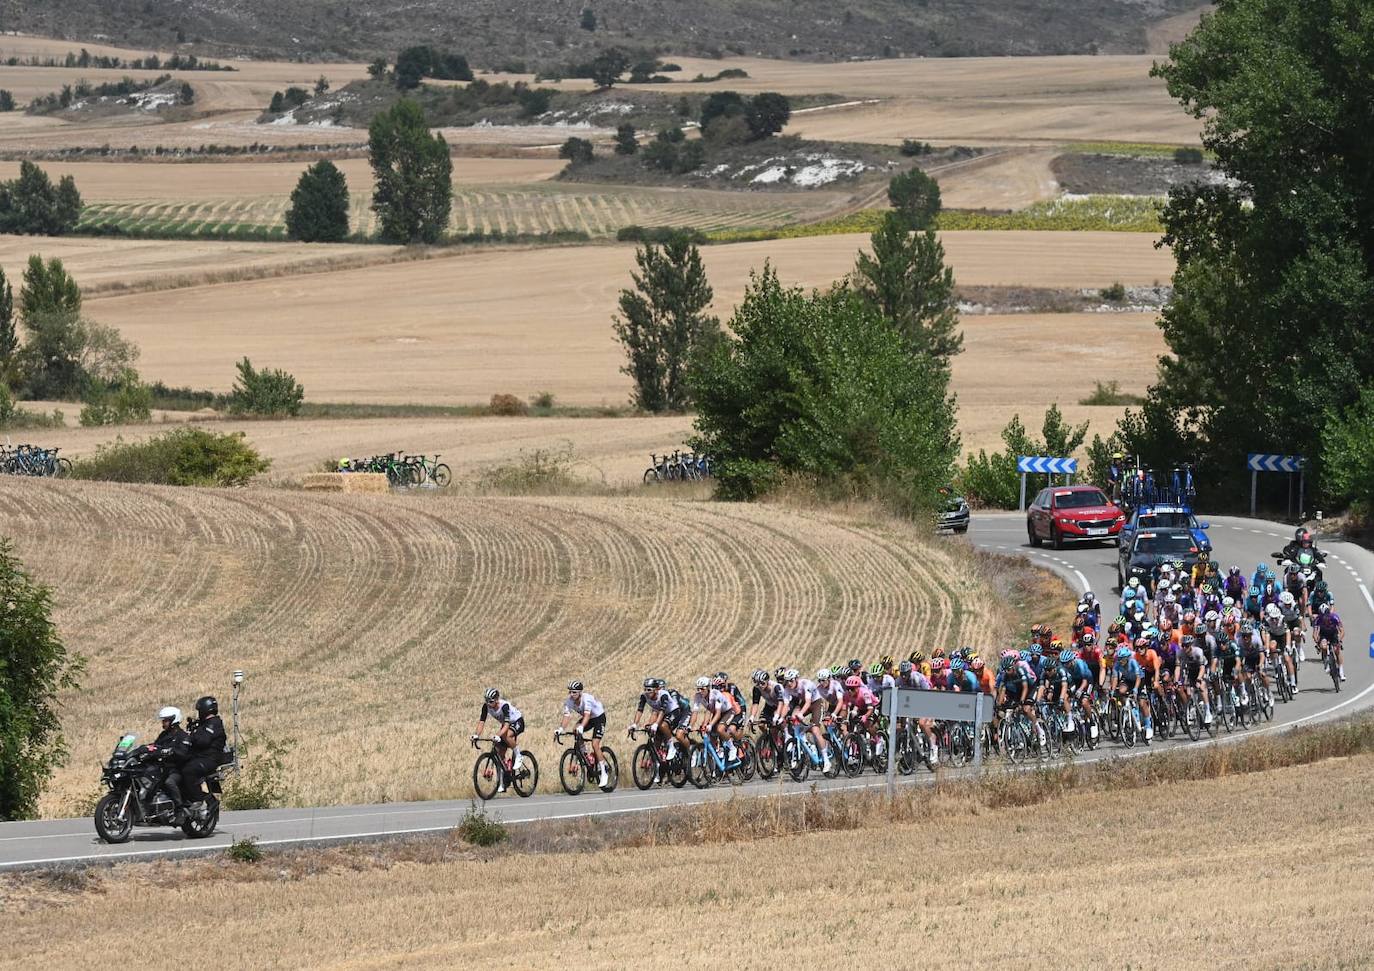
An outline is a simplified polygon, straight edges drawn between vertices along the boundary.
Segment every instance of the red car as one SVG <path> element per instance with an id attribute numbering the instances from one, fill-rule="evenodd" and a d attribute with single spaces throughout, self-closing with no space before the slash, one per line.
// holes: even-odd
<path id="1" fill-rule="evenodd" d="M 1055 549 L 1062 549 L 1065 543 L 1072 541 L 1110 542 L 1118 536 L 1126 521 L 1126 517 L 1120 508 L 1113 504 L 1099 488 L 1089 485 L 1076 485 L 1043 489 L 1028 509 L 1027 528 L 1030 545 L 1037 548 L 1043 540 L 1048 540 Z"/>

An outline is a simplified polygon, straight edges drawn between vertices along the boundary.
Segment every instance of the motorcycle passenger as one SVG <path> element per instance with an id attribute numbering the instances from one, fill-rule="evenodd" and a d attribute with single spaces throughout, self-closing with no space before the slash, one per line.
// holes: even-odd
<path id="1" fill-rule="evenodd" d="M 202 787 L 205 778 L 218 770 L 225 752 L 226 734 L 222 721 L 218 714 L 217 700 L 212 696 L 203 696 L 194 703 L 198 718 L 189 720 L 186 725 L 189 735 L 189 757 L 181 769 L 183 795 L 188 806 L 204 801 L 207 796 Z"/>
<path id="2" fill-rule="evenodd" d="M 589 692 L 585 692 L 583 683 L 578 679 L 568 683 L 569 695 L 564 703 L 561 730 L 566 731 L 571 721 L 577 720 L 576 732 L 584 737 L 590 733 L 590 744 L 598 767 L 600 788 L 608 786 L 608 766 L 602 753 L 602 740 L 605 733 L 607 717 L 604 705 Z"/>
<path id="3" fill-rule="evenodd" d="M 174 811 L 173 825 L 181 825 L 185 818 L 181 788 L 183 767 L 190 753 L 191 740 L 189 735 L 181 726 L 182 713 L 177 707 L 167 706 L 159 710 L 158 715 L 161 725 L 161 732 L 148 748 L 153 761 L 160 767 L 161 773 L 160 787 L 172 803 Z"/>

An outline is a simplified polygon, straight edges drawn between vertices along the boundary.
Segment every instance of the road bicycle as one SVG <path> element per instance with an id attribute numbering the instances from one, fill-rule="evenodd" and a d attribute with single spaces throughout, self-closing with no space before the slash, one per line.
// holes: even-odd
<path id="1" fill-rule="evenodd" d="M 752 744 L 758 775 L 764 780 L 770 779 L 777 774 L 782 763 L 782 756 L 785 746 L 785 735 L 780 725 L 771 723 L 761 724 L 758 732 L 753 736 Z"/>
<path id="2" fill-rule="evenodd" d="M 712 471 L 709 457 L 692 452 L 687 454 L 676 449 L 670 456 L 666 453 L 660 457 L 657 453 L 650 453 L 651 465 L 643 474 L 643 480 L 645 484 L 676 481 L 693 481 L 711 477 Z"/>
<path id="3" fill-rule="evenodd" d="M 679 744 L 672 758 L 667 757 L 665 743 L 644 727 L 637 728 L 631 727 L 626 734 L 633 740 L 639 732 L 644 732 L 650 737 L 636 748 L 632 756 L 632 778 L 637 788 L 647 790 L 656 784 L 662 785 L 665 781 L 676 788 L 682 788 L 688 780 L 687 747 Z"/>
<path id="4" fill-rule="evenodd" d="M 1128 748 L 1134 747 L 1138 739 L 1144 735 L 1138 701 L 1133 692 L 1125 697 L 1113 692 L 1110 702 L 1110 722 L 1113 727 L 1112 735 Z"/>
<path id="5" fill-rule="evenodd" d="M 714 733 L 697 731 L 698 741 L 692 744 L 689 760 L 688 774 L 693 785 L 702 790 L 721 780 L 728 779 L 733 785 L 749 781 L 753 775 L 753 753 L 748 741 L 743 739 L 735 742 L 735 756 L 730 759 L 724 747 L 718 745 L 718 740 Z"/>
<path id="6" fill-rule="evenodd" d="M 27 444 L 21 444 L 13 447 L 0 446 L 0 472 L 6 474 L 39 477 L 63 477 L 69 475 L 73 466 L 69 459 L 59 457 L 57 448 L 43 448 Z"/>
<path id="7" fill-rule="evenodd" d="M 486 743 L 492 746 L 492 751 L 482 753 L 477 757 L 473 771 L 474 790 L 480 799 L 487 802 L 497 796 L 503 787 L 512 788 L 522 799 L 531 796 L 537 789 L 539 777 L 538 761 L 530 751 L 522 751 L 522 764 L 519 770 L 514 769 L 509 750 L 503 751 L 499 736 L 473 739 L 473 747 Z"/>
<path id="8" fill-rule="evenodd" d="M 790 722 L 786 743 L 783 754 L 784 761 L 794 781 L 803 782 L 813 768 L 821 769 L 827 778 L 836 778 L 841 770 L 838 761 L 832 757 L 827 764 L 808 727 L 803 726 L 802 720 L 794 715 Z"/>
<path id="9" fill-rule="evenodd" d="M 607 785 L 599 785 L 600 770 L 594 754 L 581 731 L 575 729 L 568 732 L 556 729 L 554 733 L 555 743 L 562 746 L 564 737 L 573 736 L 573 747 L 563 752 L 559 761 L 560 782 L 567 795 L 578 795 L 583 791 L 589 779 L 597 780 L 596 785 L 605 793 L 614 792 L 618 784 L 618 758 L 611 747 L 603 743 L 601 747 L 602 755 L 607 768 Z"/>
<path id="10" fill-rule="evenodd" d="M 440 455 L 435 455 L 432 460 L 423 455 L 413 455 L 405 457 L 404 464 L 409 468 L 410 484 L 414 486 L 423 486 L 429 484 L 442 488 L 450 485 L 452 481 L 452 474 L 448 465 L 438 462 Z"/>
<path id="11" fill-rule="evenodd" d="M 1332 644 L 1332 646 L 1321 650 L 1324 667 L 1332 681 L 1334 689 L 1338 694 L 1341 690 L 1340 669 L 1337 659 L 1337 650 L 1343 651 L 1343 646 L 1336 642 L 1322 641 L 1318 645 Z"/>
<path id="12" fill-rule="evenodd" d="M 862 774 L 866 757 L 866 746 L 862 735 L 858 733 L 842 732 L 830 716 L 824 719 L 824 730 L 832 752 L 832 758 L 839 763 L 846 776 L 853 778 Z"/>

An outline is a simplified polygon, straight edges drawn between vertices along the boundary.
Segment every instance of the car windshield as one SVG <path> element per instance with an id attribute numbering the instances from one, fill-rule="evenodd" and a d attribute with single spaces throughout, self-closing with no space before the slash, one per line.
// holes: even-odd
<path id="1" fill-rule="evenodd" d="M 1194 542 L 1191 536 L 1186 533 L 1168 532 L 1141 534 L 1135 545 L 1135 552 L 1149 554 L 1185 554 L 1193 551 Z"/>
<path id="2" fill-rule="evenodd" d="M 1143 529 L 1170 528 L 1189 529 L 1193 527 L 1192 518 L 1190 514 L 1172 511 L 1143 514 L 1139 517 L 1138 526 Z"/>
<path id="3" fill-rule="evenodd" d="M 1095 507 L 1109 504 L 1102 492 L 1095 490 L 1085 490 L 1070 492 L 1056 492 L 1054 496 L 1054 506 L 1059 509 Z"/>

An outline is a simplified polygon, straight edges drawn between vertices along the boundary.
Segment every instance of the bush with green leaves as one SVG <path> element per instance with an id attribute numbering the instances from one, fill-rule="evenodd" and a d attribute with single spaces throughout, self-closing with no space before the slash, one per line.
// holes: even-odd
<path id="1" fill-rule="evenodd" d="M 16 405 L 8 387 L 4 382 L 0 380 L 0 430 L 9 430 L 55 428 L 65 427 L 65 418 L 61 410 L 55 409 L 51 415 L 21 408 Z"/>
<path id="2" fill-rule="evenodd" d="M 79 416 L 80 424 L 84 427 L 113 425 L 148 421 L 151 416 L 153 394 L 150 388 L 141 381 L 136 371 L 128 369 L 120 379 L 108 385 L 100 384 L 92 386 L 87 392 L 84 405 Z"/>
<path id="3" fill-rule="evenodd" d="M 1017 414 L 1004 428 L 1001 435 L 1006 447 L 1005 451 L 989 454 L 981 448 L 976 456 L 970 453 L 966 464 L 957 477 L 959 488 L 968 499 L 986 507 L 1013 509 L 1019 504 L 1020 474 L 1017 469 L 1017 458 L 1024 455 L 1033 456 L 1070 457 L 1083 443 L 1088 427 L 1087 421 L 1076 427 L 1066 423 L 1056 403 L 1046 411 L 1042 424 L 1042 438 L 1031 437 Z M 1028 493 L 1036 490 L 1049 481 L 1030 474 L 1027 484 Z"/>
<path id="4" fill-rule="evenodd" d="M 1324 491 L 1337 501 L 1357 503 L 1366 515 L 1374 511 L 1374 385 L 1364 388 L 1355 402 L 1341 411 L 1330 410 L 1324 417 L 1322 424 L 1321 458 L 1325 470 Z"/>
<path id="5" fill-rule="evenodd" d="M 467 811 L 457 827 L 457 834 L 464 842 L 481 847 L 491 847 L 509 839 L 509 832 L 505 824 L 491 817 L 482 809 L 473 806 Z"/>
<path id="6" fill-rule="evenodd" d="M 290 205 L 285 216 L 286 231 L 291 239 L 307 242 L 340 242 L 348 238 L 350 202 L 346 178 L 341 170 L 330 160 L 320 160 L 305 170 L 300 177 L 290 197 Z"/>
<path id="7" fill-rule="evenodd" d="M 1185 147 L 1176 148 L 1173 154 L 1174 162 L 1181 165 L 1199 165 L 1203 163 L 1204 159 L 1204 153 L 1199 147 Z"/>
<path id="8" fill-rule="evenodd" d="M 284 759 L 290 748 L 290 742 L 264 735 L 246 734 L 236 752 L 241 770 L 229 776 L 224 788 L 222 803 L 224 809 L 231 811 L 279 808 L 286 804 L 290 796 Z"/>
<path id="9" fill-rule="evenodd" d="M 256 840 L 252 837 L 234 838 L 231 844 L 225 851 L 226 856 L 233 862 L 249 864 L 255 864 L 261 861 L 264 855 Z"/>
<path id="10" fill-rule="evenodd" d="M 186 486 L 245 486 L 252 478 L 270 468 L 270 461 L 262 457 L 246 440 L 244 433 L 213 433 L 197 427 L 182 427 L 140 442 L 126 442 L 121 439 L 97 448 L 96 453 L 77 459 L 73 464 L 71 477 L 81 479 Z"/>
<path id="11" fill-rule="evenodd" d="M 68 652 L 52 620 L 53 604 L 51 590 L 25 572 L 8 539 L 0 538 L 0 821 L 36 818 L 40 796 L 55 769 L 66 763 L 67 748 L 60 720 L 58 694 L 75 692 L 85 660 L 78 654 Z"/>
<path id="12" fill-rule="evenodd" d="M 906 514 L 936 507 L 939 489 L 947 484 L 958 444 L 947 371 L 930 356 L 914 353 L 902 335 L 865 301 L 843 286 L 824 294 L 783 287 L 769 266 L 754 275 L 724 337 L 704 347 L 688 374 L 698 413 L 692 448 L 713 456 L 719 498 L 753 500 L 790 479 L 801 479 L 824 490 L 880 498 Z"/>
<path id="13" fill-rule="evenodd" d="M 594 151 L 592 143 L 588 140 L 577 137 L 570 137 L 559 147 L 559 158 L 567 160 L 573 166 L 589 163 L 594 160 Z"/>
<path id="14" fill-rule="evenodd" d="M 270 369 L 256 370 L 246 356 L 236 364 L 238 375 L 228 400 L 229 411 L 234 414 L 267 417 L 285 417 L 298 415 L 304 396 L 303 386 L 289 373 L 281 369 Z"/>
<path id="15" fill-rule="evenodd" d="M 628 156 L 636 154 L 639 149 L 636 128 L 631 124 L 626 123 L 618 126 L 615 138 L 615 146 L 614 150 L 617 155 Z"/>

